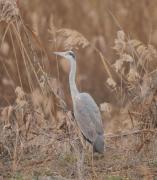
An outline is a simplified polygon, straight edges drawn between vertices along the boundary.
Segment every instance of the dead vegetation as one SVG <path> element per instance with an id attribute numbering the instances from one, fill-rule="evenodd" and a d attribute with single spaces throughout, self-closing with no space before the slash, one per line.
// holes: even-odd
<path id="1" fill-rule="evenodd" d="M 53 16 L 49 13 L 39 19 L 33 11 L 34 7 L 36 12 L 43 13 L 43 8 L 50 3 L 45 4 L 41 1 L 39 7 L 35 9 L 36 1 L 32 2 L 32 26 L 26 23 L 31 16 L 24 17 L 20 14 L 27 9 L 27 5 L 20 10 L 20 5 L 19 1 L 11 0 L 4 1 L 0 0 L 0 22 L 1 26 L 0 31 L 0 78 L 0 153 L 0 178 L 27 179 L 107 179 L 154 179 L 157 175 L 157 109 L 157 102 L 156 64 L 157 52 L 155 47 L 150 42 L 146 44 L 139 40 L 133 39 L 122 30 L 118 31 L 111 51 L 115 51 L 115 55 L 111 62 L 104 57 L 106 45 L 103 37 L 95 37 L 90 41 L 81 33 L 71 28 L 57 28 Z M 49 52 L 61 49 L 63 50 L 72 49 L 83 53 L 78 54 L 78 60 L 83 58 L 80 54 L 84 54 L 88 57 L 97 59 L 89 62 L 83 61 L 83 65 L 79 63 L 83 69 L 90 69 L 84 73 L 90 76 L 97 66 L 104 77 L 106 91 L 96 89 L 97 82 L 99 78 L 99 71 L 96 75 L 92 85 L 86 81 L 86 76 L 79 71 L 77 81 L 80 87 L 81 82 L 91 88 L 97 90 L 95 95 L 102 94 L 107 98 L 102 99 L 100 107 L 104 121 L 106 146 L 106 151 L 103 157 L 95 155 L 93 161 L 91 149 L 86 147 L 77 128 L 70 105 L 70 100 L 67 90 L 66 79 L 63 72 L 60 71 L 58 60 L 54 57 L 50 56 Z M 98 23 L 98 18 L 102 13 L 97 11 L 100 7 L 95 3 L 95 12 L 92 7 L 96 1 L 88 2 L 86 0 L 82 12 L 89 11 L 90 13 L 87 19 L 94 20 L 90 22 L 94 30 Z M 75 4 L 71 3 L 65 4 L 63 0 L 59 7 L 70 8 Z M 107 20 L 108 28 L 103 26 L 102 30 L 106 32 L 110 31 L 110 24 Z M 61 63 L 63 70 L 67 71 L 66 65 Z M 68 15 L 69 21 L 75 24 Z M 122 5 L 123 13 L 126 8 Z M 45 33 L 45 40 L 41 35 Z M 142 4 L 144 6 L 146 2 L 144 0 Z M 91 56 L 94 51 L 96 55 Z M 105 95 L 109 94 L 109 99 Z M 42 28 L 47 27 L 46 31 Z M 81 25 L 82 28 L 87 26 Z M 78 7 L 80 5 L 77 0 Z M 108 0 L 104 3 L 108 4 Z M 92 34 L 91 30 L 88 32 Z"/>

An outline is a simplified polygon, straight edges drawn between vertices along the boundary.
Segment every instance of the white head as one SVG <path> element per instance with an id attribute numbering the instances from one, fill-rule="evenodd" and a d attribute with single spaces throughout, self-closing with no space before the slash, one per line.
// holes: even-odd
<path id="1" fill-rule="evenodd" d="M 70 50 L 71 51 L 61 52 L 54 52 L 54 54 L 58 55 L 65 58 L 66 59 L 71 61 L 75 61 L 76 59 L 75 53 L 74 52 Z"/>

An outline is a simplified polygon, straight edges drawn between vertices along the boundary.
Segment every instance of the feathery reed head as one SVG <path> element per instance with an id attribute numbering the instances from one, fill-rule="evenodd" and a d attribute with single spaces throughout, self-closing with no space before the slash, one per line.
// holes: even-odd
<path id="1" fill-rule="evenodd" d="M 18 17 L 19 15 L 19 10 L 17 6 L 17 1 L 15 0 L 0 0 L 0 22 L 3 21 L 7 22 L 7 23 L 12 20 Z"/>

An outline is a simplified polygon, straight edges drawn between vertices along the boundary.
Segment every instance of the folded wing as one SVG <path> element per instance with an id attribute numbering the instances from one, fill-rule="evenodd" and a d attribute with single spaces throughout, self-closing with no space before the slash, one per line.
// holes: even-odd
<path id="1" fill-rule="evenodd" d="M 94 143 L 98 135 L 102 135 L 102 137 L 104 132 L 103 129 L 102 121 L 99 109 L 92 97 L 88 94 L 86 93 L 82 93 L 75 97 L 74 106 L 74 114 L 79 127 L 84 136 L 92 143 Z"/>

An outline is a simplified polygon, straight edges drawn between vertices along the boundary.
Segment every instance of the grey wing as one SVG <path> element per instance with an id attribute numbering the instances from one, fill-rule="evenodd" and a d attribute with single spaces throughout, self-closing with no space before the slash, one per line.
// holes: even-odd
<path id="1" fill-rule="evenodd" d="M 91 96 L 89 94 L 85 93 L 80 93 L 82 94 L 77 95 L 75 99 L 74 108 L 74 114 L 77 122 L 83 134 L 89 141 L 94 142 L 98 134 L 101 135 L 103 135 L 103 127 L 100 112 L 98 107 Z"/>

